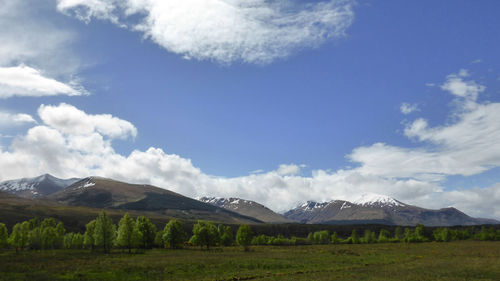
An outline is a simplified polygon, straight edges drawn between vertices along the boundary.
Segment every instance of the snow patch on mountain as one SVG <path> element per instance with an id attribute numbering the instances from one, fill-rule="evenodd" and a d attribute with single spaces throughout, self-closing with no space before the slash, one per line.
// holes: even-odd
<path id="1" fill-rule="evenodd" d="M 357 200 L 353 201 L 354 204 L 364 206 L 406 206 L 405 204 L 396 200 L 391 197 L 383 195 L 372 193 L 365 193 L 360 196 Z"/>

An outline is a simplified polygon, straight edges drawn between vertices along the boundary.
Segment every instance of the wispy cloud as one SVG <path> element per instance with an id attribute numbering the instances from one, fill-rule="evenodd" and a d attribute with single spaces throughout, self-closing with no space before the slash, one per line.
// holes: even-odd
<path id="1" fill-rule="evenodd" d="M 36 121 L 31 115 L 22 113 L 12 113 L 0 111 L 0 127 L 9 127 L 22 125 L 29 124 L 37 123 Z"/>
<path id="2" fill-rule="evenodd" d="M 7 98 L 15 96 L 28 96 L 37 97 L 44 96 L 65 95 L 74 96 L 88 93 L 80 85 L 76 84 L 72 85 L 63 83 L 51 78 L 45 77 L 39 70 L 23 65 L 12 67 L 0 67 L 0 98 Z"/>
<path id="3" fill-rule="evenodd" d="M 179 54 L 188 59 L 211 60 L 223 63 L 242 62 L 262 64 L 269 63 L 276 59 L 287 57 L 299 50 L 318 46 L 326 41 L 341 37 L 354 20 L 353 0 L 333 0 L 306 4 L 296 1 L 236 0 L 232 1 L 220 0 L 181 0 L 173 1 L 151 0 L 118 1 L 114 0 L 58 0 L 58 10 L 88 23 L 93 18 L 108 20 L 122 27 L 141 32 L 149 39 L 171 52 Z"/>
<path id="4" fill-rule="evenodd" d="M 419 111 L 418 105 L 416 104 L 402 103 L 400 107 L 401 114 L 402 113 L 406 115 L 416 111 Z"/>

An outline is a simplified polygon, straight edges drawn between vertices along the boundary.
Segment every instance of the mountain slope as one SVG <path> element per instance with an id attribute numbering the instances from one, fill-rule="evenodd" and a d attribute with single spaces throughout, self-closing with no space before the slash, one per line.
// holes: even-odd
<path id="1" fill-rule="evenodd" d="M 46 196 L 59 191 L 79 180 L 75 178 L 69 179 L 60 179 L 53 176 L 49 174 L 45 174 L 40 176 L 32 178 L 25 178 L 5 181 L 0 183 L 0 190 L 15 194 L 21 197 L 30 199 L 39 197 Z"/>
<path id="2" fill-rule="evenodd" d="M 410 225 L 423 224 L 429 226 L 475 225 L 489 223 L 498 223 L 498 221 L 493 220 L 472 218 L 454 208 L 447 208 L 436 210 L 432 210 L 406 204 L 387 196 L 372 194 L 364 194 L 357 200 L 351 202 L 340 200 L 336 200 L 320 203 L 309 201 L 285 213 L 284 216 L 297 222 L 313 224 L 335 224 L 358 223 L 371 223 L 401 225 Z"/>
<path id="3" fill-rule="evenodd" d="M 210 204 L 244 215 L 256 218 L 264 222 L 269 223 L 290 223 L 294 221 L 286 218 L 282 215 L 278 214 L 274 212 L 268 208 L 258 203 L 253 201 L 236 198 L 229 198 L 207 197 L 202 197 L 198 199 L 202 202 Z"/>
<path id="4" fill-rule="evenodd" d="M 73 206 L 83 206 L 97 208 L 143 211 L 191 220 L 204 219 L 218 222 L 235 223 L 261 223 L 261 220 L 246 216 L 189 198 L 168 190 L 148 185 L 131 184 L 110 179 L 95 177 L 88 177 L 74 183 L 66 188 L 47 197 L 48 199 L 53 200 L 61 204 Z"/>

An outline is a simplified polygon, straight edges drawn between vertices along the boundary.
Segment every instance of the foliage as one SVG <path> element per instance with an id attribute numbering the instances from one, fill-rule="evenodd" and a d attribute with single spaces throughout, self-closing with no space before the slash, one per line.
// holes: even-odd
<path id="1" fill-rule="evenodd" d="M 89 248 L 92 250 L 94 249 L 95 243 L 94 235 L 96 224 L 96 220 L 93 220 L 86 224 L 86 230 L 84 234 L 83 241 L 84 248 L 85 247 Z"/>
<path id="2" fill-rule="evenodd" d="M 220 237 L 220 244 L 223 246 L 229 246 L 233 244 L 233 230 L 228 226 L 219 225 L 218 228 L 219 233 Z"/>
<path id="3" fill-rule="evenodd" d="M 328 244 L 330 240 L 330 235 L 328 231 L 326 230 L 322 230 L 324 231 L 318 231 L 314 232 L 313 237 L 313 243 L 316 244 Z"/>
<path id="4" fill-rule="evenodd" d="M 16 249 L 16 251 L 22 250 L 28 245 L 29 229 L 29 223 L 27 221 L 14 225 L 13 230 L 9 238 L 9 244 Z"/>
<path id="5" fill-rule="evenodd" d="M 5 248 L 7 246 L 8 240 L 8 231 L 6 225 L 2 223 L 0 223 L 0 249 Z"/>
<path id="6" fill-rule="evenodd" d="M 331 235 L 330 239 L 330 243 L 333 244 L 339 244 L 341 241 L 338 236 L 337 232 L 335 232 Z"/>
<path id="7" fill-rule="evenodd" d="M 181 248 L 186 239 L 186 234 L 180 221 L 175 219 L 172 219 L 165 227 L 163 231 L 163 240 L 165 244 L 165 245 L 169 245 L 170 248 L 173 249 Z"/>
<path id="8" fill-rule="evenodd" d="M 219 233 L 217 227 L 211 222 L 200 221 L 193 226 L 193 238 L 191 242 L 195 245 L 197 245 L 201 247 L 206 246 L 207 250 L 208 250 L 210 246 L 215 246 L 219 241 Z"/>
<path id="9" fill-rule="evenodd" d="M 363 238 L 361 240 L 362 243 L 376 243 L 377 241 L 375 234 L 375 232 L 370 231 L 372 230 L 366 229 Z"/>
<path id="10" fill-rule="evenodd" d="M 249 225 L 241 225 L 238 230 L 236 236 L 236 241 L 238 245 L 243 246 L 245 251 L 248 251 L 249 249 L 249 244 L 250 246 L 252 240 L 253 234 Z"/>
<path id="11" fill-rule="evenodd" d="M 147 217 L 143 216 L 139 216 L 136 220 L 136 225 L 141 237 L 141 248 L 146 249 L 151 249 L 154 245 L 154 243 L 156 235 L 156 227 Z"/>
<path id="12" fill-rule="evenodd" d="M 384 243 L 389 242 L 390 233 L 389 231 L 385 229 L 381 229 L 379 233 L 378 240 L 379 243 Z"/>
<path id="13" fill-rule="evenodd" d="M 120 247 L 127 248 L 129 253 L 131 253 L 131 249 L 137 247 L 141 242 L 141 234 L 138 229 L 136 224 L 127 212 L 119 221 L 118 232 L 116 240 L 116 244 Z"/>
<path id="14" fill-rule="evenodd" d="M 115 241 L 116 237 L 116 227 L 111 220 L 107 215 L 105 211 L 102 211 L 98 216 L 95 223 L 94 240 L 94 245 L 103 249 L 105 253 L 109 253 Z"/>

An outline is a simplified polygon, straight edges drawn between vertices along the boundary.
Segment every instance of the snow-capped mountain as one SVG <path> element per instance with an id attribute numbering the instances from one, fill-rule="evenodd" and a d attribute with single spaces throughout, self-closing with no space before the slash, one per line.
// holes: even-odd
<path id="1" fill-rule="evenodd" d="M 362 195 L 357 199 L 358 200 L 353 201 L 353 204 L 359 205 L 367 207 L 367 206 L 388 207 L 401 206 L 405 206 L 405 204 L 388 196 L 376 194 L 374 193 L 366 193 Z"/>
<path id="2" fill-rule="evenodd" d="M 15 194 L 21 197 L 32 199 L 37 197 L 46 196 L 61 190 L 70 185 L 80 180 L 75 178 L 69 179 L 60 179 L 53 176 L 49 174 L 45 174 L 40 176 L 32 178 L 25 178 L 5 181 L 0 183 L 0 190 Z"/>
<path id="3" fill-rule="evenodd" d="M 267 223 L 285 223 L 292 222 L 291 220 L 287 219 L 281 215 L 274 212 L 268 208 L 256 202 L 248 200 L 237 198 L 206 197 L 202 197 L 197 199 L 200 201 L 238 213 L 242 215 L 253 217 Z"/>
<path id="4" fill-rule="evenodd" d="M 494 223 L 493 220 L 478 219 L 470 217 L 454 208 L 446 208 L 438 210 L 432 210 L 406 204 L 388 196 L 369 193 L 362 195 L 357 199 L 352 202 L 341 200 L 335 200 L 320 203 L 311 201 L 301 204 L 284 214 L 285 217 L 294 221 L 302 223 L 321 224 L 364 224 L 368 223 L 381 224 L 408 225 L 424 224 L 430 226 L 474 225 L 475 224 Z"/>

